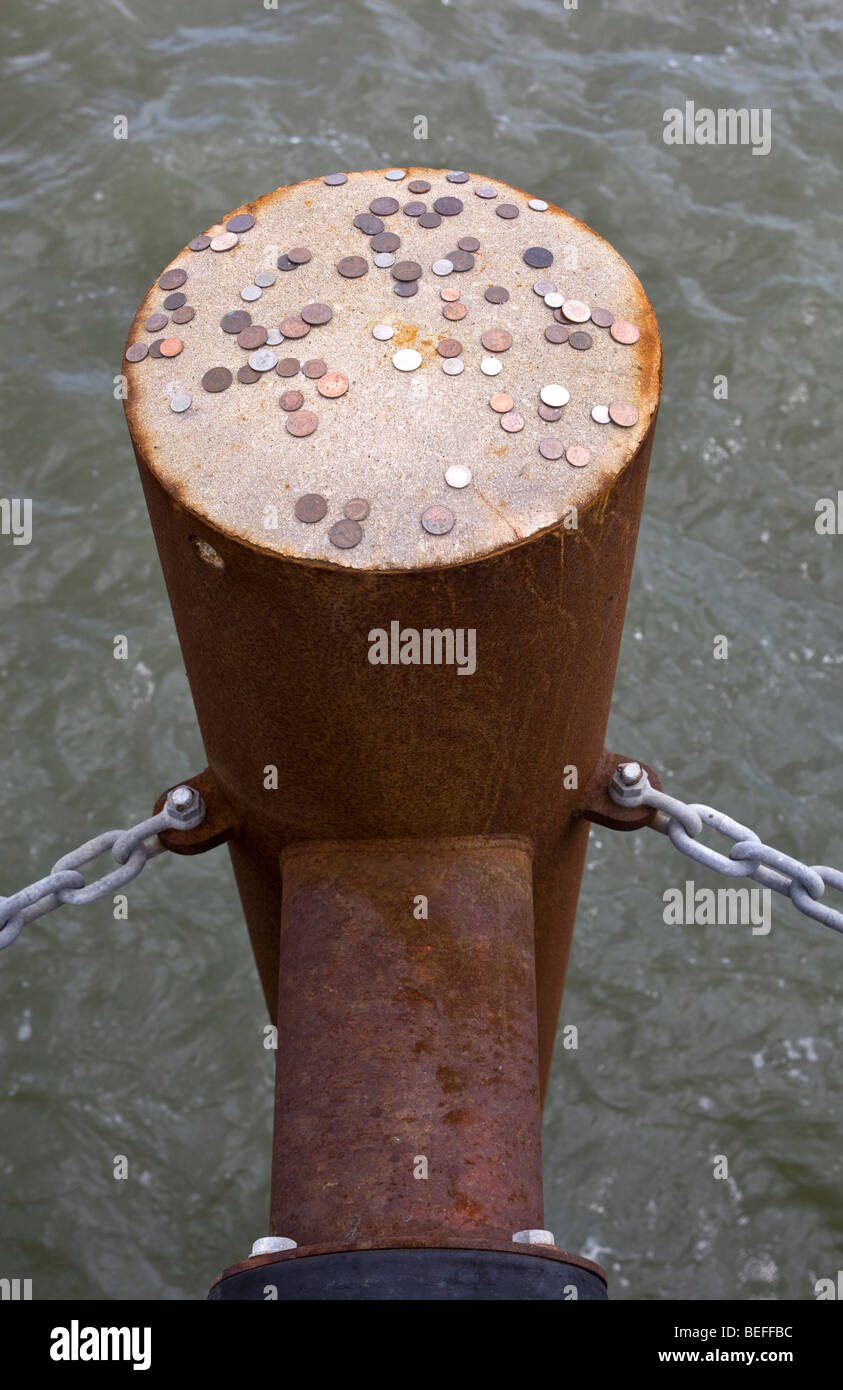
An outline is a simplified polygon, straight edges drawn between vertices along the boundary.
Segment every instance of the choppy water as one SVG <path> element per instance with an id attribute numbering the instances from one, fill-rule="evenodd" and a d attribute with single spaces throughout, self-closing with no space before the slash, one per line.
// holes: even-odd
<path id="1" fill-rule="evenodd" d="M 189 237 L 232 207 L 280 184 L 336 169 L 418 162 L 487 172 L 561 204 L 608 237 L 637 270 L 658 312 L 666 352 L 665 390 L 608 744 L 652 761 L 679 794 L 721 805 L 783 849 L 814 862 L 843 864 L 840 812 L 843 538 L 815 534 L 814 505 L 841 485 L 840 9 L 829 3 L 582 1 L 570 12 L 557 0 L 286 3 L 162 0 L 8 0 L 3 9 L 0 307 L 3 314 L 0 495 L 35 498 L 35 535 L 27 548 L 0 536 L 3 775 L 0 888 L 11 891 L 96 830 L 135 821 L 175 777 L 204 762 L 119 401 L 111 395 L 127 325 L 152 276 Z M 666 927 L 660 918 L 665 887 L 719 880 L 689 869 L 659 836 L 595 831 L 562 1018 L 579 1028 L 580 1050 L 558 1053 L 546 1123 L 547 1222 L 561 1242 L 606 1264 L 615 1298 L 810 1298 L 814 1279 L 843 1267 L 840 1135 L 843 941 L 781 906 L 768 938 L 738 927 Z M 160 859 L 133 890 L 129 921 L 114 923 L 109 901 L 38 922 L 0 962 L 0 1275 L 34 1278 L 34 1297 L 193 1298 L 266 1227 L 273 1055 L 262 1048 L 263 1007 L 224 851 L 197 861 Z M 770 107 L 773 149 L 666 146 L 663 111 L 688 99 L 707 107 Z M 114 633 L 129 636 L 130 661 L 112 660 Z M 113 1155 L 129 1157 L 131 1181 L 112 1180 Z M 730 637 L 729 661 L 712 660 L 714 635 Z M 712 1179 L 716 1154 L 729 1157 L 730 1180 Z M 426 143 L 411 137 L 417 114 L 430 120 Z M 112 139 L 116 115 L 128 116 L 129 140 Z M 728 376 L 728 401 L 712 396 L 717 374 Z"/>

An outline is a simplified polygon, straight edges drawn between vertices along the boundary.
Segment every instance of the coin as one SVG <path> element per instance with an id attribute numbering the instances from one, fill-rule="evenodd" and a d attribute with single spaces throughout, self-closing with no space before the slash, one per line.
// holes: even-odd
<path id="1" fill-rule="evenodd" d="M 443 196 L 436 199 L 433 205 L 434 211 L 442 216 L 452 216 L 457 215 L 463 211 L 464 204 L 461 199 L 451 196 Z"/>
<path id="2" fill-rule="evenodd" d="M 437 212 L 425 212 L 418 217 L 418 225 L 425 228 L 436 228 L 441 224 L 442 218 Z"/>
<path id="3" fill-rule="evenodd" d="M 570 399 L 570 393 L 564 386 L 556 383 L 550 383 L 542 387 L 540 391 L 540 399 L 546 405 L 553 407 L 561 407 L 566 405 Z"/>
<path id="4" fill-rule="evenodd" d="M 260 379 L 261 374 L 255 371 L 247 365 L 243 365 L 238 370 L 236 374 L 238 381 L 243 384 L 253 384 Z"/>
<path id="5" fill-rule="evenodd" d="M 196 312 L 194 307 L 189 305 L 185 305 L 173 312 L 172 319 L 173 322 L 180 325 L 190 322 L 194 317 Z"/>
<path id="6" fill-rule="evenodd" d="M 458 249 L 448 253 L 447 259 L 451 262 L 454 271 L 462 273 L 467 271 L 473 268 L 475 264 L 475 258 L 469 251 Z"/>
<path id="7" fill-rule="evenodd" d="M 472 479 L 472 471 L 465 465 L 456 464 L 451 466 L 445 471 L 444 478 L 447 485 L 456 489 L 462 489 L 471 483 Z"/>
<path id="8" fill-rule="evenodd" d="M 225 225 L 229 232 L 238 233 L 244 232 L 250 230 L 255 224 L 255 218 L 250 214 L 237 214 L 228 220 Z"/>
<path id="9" fill-rule="evenodd" d="M 267 332 L 266 343 L 271 346 L 278 346 L 283 340 L 283 335 L 278 327 L 271 327 Z"/>
<path id="10" fill-rule="evenodd" d="M 411 217 L 418 217 L 426 211 L 426 205 L 422 202 L 413 200 L 404 205 L 403 210 L 404 214 Z"/>
<path id="11" fill-rule="evenodd" d="M 377 197 L 370 202 L 369 207 L 370 212 L 380 217 L 395 214 L 399 209 L 399 202 L 395 198 L 389 197 Z"/>
<path id="12" fill-rule="evenodd" d="M 557 344 L 565 343 L 569 336 L 569 330 L 565 325 L 554 323 L 546 327 L 544 336 L 550 342 Z"/>
<path id="13" fill-rule="evenodd" d="M 494 376 L 499 374 L 502 370 L 503 364 L 499 359 L 492 357 L 486 357 L 481 361 L 480 368 L 483 373 L 488 376 Z"/>
<path id="14" fill-rule="evenodd" d="M 347 176 L 342 173 L 334 173 L 325 177 L 323 181 L 327 186 L 338 186 L 347 182 Z"/>
<path id="15" fill-rule="evenodd" d="M 373 251 L 378 252 L 393 252 L 399 248 L 401 243 L 400 237 L 396 233 L 386 231 L 376 235 L 371 238 L 370 245 Z"/>
<path id="16" fill-rule="evenodd" d="M 289 256 L 285 253 L 281 254 L 275 263 L 280 270 L 287 272 L 294 270 L 296 266 L 294 262 L 290 260 Z"/>
<path id="17" fill-rule="evenodd" d="M 338 272 L 346 278 L 357 278 L 366 274 L 369 268 L 368 263 L 362 256 L 352 255 L 343 258 L 337 265 Z"/>
<path id="18" fill-rule="evenodd" d="M 485 330 L 481 337 L 481 343 L 488 351 L 497 352 L 508 350 L 512 343 L 512 336 L 507 330 L 500 328 L 493 328 Z"/>
<path id="19" fill-rule="evenodd" d="M 514 407 L 515 403 L 513 397 L 507 393 L 503 392 L 495 392 L 489 399 L 489 404 L 493 410 L 501 414 L 509 413 Z"/>
<path id="20" fill-rule="evenodd" d="M 149 344 L 149 356 L 155 359 L 159 359 L 162 357 L 161 348 L 161 344 L 164 340 L 159 338 Z"/>
<path id="21" fill-rule="evenodd" d="M 568 448 L 565 455 L 567 462 L 573 466 L 578 467 L 585 467 L 590 462 L 591 456 L 590 452 L 586 447 L 575 445 Z"/>
<path id="22" fill-rule="evenodd" d="M 447 302 L 454 302 L 459 300 L 461 295 L 460 290 L 454 287 L 445 286 L 440 292 L 440 299 Z"/>
<path id="23" fill-rule="evenodd" d="M 144 329 L 149 332 L 156 332 L 166 326 L 169 320 L 167 315 L 163 313 L 157 312 L 149 316 L 144 324 Z"/>
<path id="24" fill-rule="evenodd" d="M 276 283 L 277 277 L 272 270 L 258 272 L 254 278 L 254 283 L 261 288 L 266 288 L 270 287 Z"/>
<path id="25" fill-rule="evenodd" d="M 305 377 L 312 380 L 316 380 L 325 375 L 327 368 L 325 361 L 321 359 L 310 359 L 302 365 L 302 371 Z"/>
<path id="26" fill-rule="evenodd" d="M 591 309 L 591 319 L 597 326 L 604 327 L 611 327 L 614 321 L 614 316 L 608 309 L 597 307 Z"/>
<path id="27" fill-rule="evenodd" d="M 500 423 L 502 428 L 509 433 L 519 432 L 524 428 L 525 422 L 523 416 L 518 412 L 514 410 L 500 416 Z"/>
<path id="28" fill-rule="evenodd" d="M 632 404 L 621 401 L 616 401 L 609 404 L 609 414 L 612 421 L 620 426 L 629 427 L 633 426 L 638 420 L 638 411 Z"/>
<path id="29" fill-rule="evenodd" d="M 178 356 L 183 349 L 184 343 L 177 337 L 169 337 L 162 340 L 160 344 L 161 355 L 166 358 L 172 358 Z"/>
<path id="30" fill-rule="evenodd" d="M 362 538 L 363 534 L 361 526 L 352 519 L 344 518 L 333 525 L 329 531 L 329 539 L 334 546 L 344 549 L 352 548 L 358 544 Z"/>
<path id="31" fill-rule="evenodd" d="M 251 352 L 263 346 L 267 340 L 267 330 L 259 325 L 252 325 L 243 329 L 237 336 L 237 344 L 243 349 Z"/>
<path id="32" fill-rule="evenodd" d="M 183 292 L 179 291 L 168 295 L 164 300 L 163 305 L 164 309 L 169 310 L 175 310 L 181 307 L 186 301 L 186 296 Z"/>
<path id="33" fill-rule="evenodd" d="M 297 499 L 294 510 L 296 518 L 303 522 L 314 523 L 323 519 L 327 512 L 327 503 L 325 498 L 318 494 L 306 494 Z"/>
<path id="34" fill-rule="evenodd" d="M 128 346 L 125 355 L 127 360 L 131 362 L 138 362 L 144 359 L 148 354 L 148 348 L 144 343 L 138 342 Z"/>
<path id="35" fill-rule="evenodd" d="M 397 262 L 392 269 L 392 277 L 399 281 L 406 282 L 417 280 L 422 274 L 422 266 L 417 262 L 408 260 Z"/>
<path id="36" fill-rule="evenodd" d="M 386 252 L 378 252 L 373 258 L 375 266 L 379 268 L 390 268 L 395 262 L 395 257 L 392 253 Z"/>
<path id="37" fill-rule="evenodd" d="M 394 293 L 400 297 L 411 297 L 417 294 L 418 290 L 418 282 L 412 281 L 410 282 L 398 282 L 393 287 Z"/>
<path id="38" fill-rule="evenodd" d="M 534 293 L 543 298 L 548 294 L 556 292 L 556 287 L 554 283 L 547 280 L 537 280 L 532 286 Z"/>
<path id="39" fill-rule="evenodd" d="M 304 402 L 304 395 L 299 389 L 289 389 L 281 394 L 279 398 L 279 406 L 286 412 L 293 412 L 299 410 L 302 406 Z"/>
<path id="40" fill-rule="evenodd" d="M 498 197 L 498 190 L 490 185 L 477 185 L 474 189 L 475 195 L 483 199 L 492 199 Z"/>
<path id="41" fill-rule="evenodd" d="M 447 303 L 443 310 L 443 316 L 450 321 L 460 321 L 467 315 L 467 309 L 465 305 L 461 303 Z"/>
<path id="42" fill-rule="evenodd" d="M 487 288 L 484 293 L 484 296 L 487 301 L 493 303 L 502 303 L 508 301 L 510 296 L 508 290 L 502 286 L 494 285 Z"/>
<path id="43" fill-rule="evenodd" d="M 189 249 L 194 252 L 198 252 L 208 248 L 210 244 L 211 238 L 203 234 L 195 237 L 188 243 Z"/>
<path id="44" fill-rule="evenodd" d="M 170 407 L 173 412 L 178 413 L 182 413 L 188 409 L 192 403 L 190 395 L 183 392 L 177 392 L 170 399 Z"/>
<path id="45" fill-rule="evenodd" d="M 584 302 L 574 299 L 566 299 L 561 306 L 561 311 L 565 319 L 570 322 L 581 323 L 588 321 L 591 313 L 590 306 Z"/>
<path id="46" fill-rule="evenodd" d="M 286 253 L 288 257 L 295 265 L 306 264 L 311 260 L 312 254 L 308 247 L 300 246 L 291 249 Z"/>
<path id="47" fill-rule="evenodd" d="M 523 260 L 529 266 L 535 268 L 545 268 L 549 266 L 553 263 L 553 255 L 551 251 L 546 248 L 538 247 L 530 247 L 523 254 Z"/>
<path id="48" fill-rule="evenodd" d="M 372 330 L 373 336 L 380 341 L 387 341 L 393 337 L 395 329 L 390 325 L 382 324 L 376 324 Z"/>
<path id="49" fill-rule="evenodd" d="M 279 326 L 281 332 L 285 338 L 290 338 L 297 339 L 306 336 L 310 330 L 310 324 L 300 316 L 293 315 L 282 320 Z"/>
<path id="50" fill-rule="evenodd" d="M 555 309 L 561 307 L 564 302 L 564 296 L 556 290 L 547 292 L 544 296 L 544 303 L 549 307 Z"/>
<path id="51" fill-rule="evenodd" d="M 205 391 L 212 393 L 216 393 L 226 390 L 232 383 L 233 377 L 228 368 L 220 366 L 207 370 L 202 379 L 202 385 Z"/>
<path id="52" fill-rule="evenodd" d="M 511 220 L 515 218 L 519 215 L 519 210 L 516 205 L 509 203 L 498 204 L 495 210 L 496 214 L 500 217 L 507 220 Z"/>
<path id="53" fill-rule="evenodd" d="M 467 172 L 460 170 L 451 170 L 446 175 L 447 181 L 454 183 L 466 183 L 469 179 L 469 175 Z"/>
<path id="54" fill-rule="evenodd" d="M 348 380 L 344 375 L 336 371 L 324 373 L 317 381 L 317 390 L 324 397 L 331 399 L 342 396 L 348 389 Z"/>
<path id="55" fill-rule="evenodd" d="M 557 422 L 561 417 L 563 413 L 561 407 L 550 407 L 541 402 L 537 409 L 539 417 L 546 422 Z"/>
<path id="56" fill-rule="evenodd" d="M 569 345 L 573 348 L 579 350 L 589 350 L 593 345 L 593 339 L 591 335 L 580 330 L 569 333 Z"/>
<path id="57" fill-rule="evenodd" d="M 529 208 L 533 210 L 542 212 L 548 210 L 548 204 L 543 199 L 533 198 L 528 201 Z"/>
<path id="58" fill-rule="evenodd" d="M 434 504 L 426 509 L 421 515 L 421 523 L 423 527 L 429 534 L 436 535 L 447 534 L 453 527 L 455 523 L 455 514 L 448 508 L 440 504 Z"/>
<path id="59" fill-rule="evenodd" d="M 320 302 L 312 302 L 304 305 L 300 313 L 300 317 L 307 325 L 323 325 L 330 321 L 333 315 L 332 309 L 328 304 Z"/>
<path id="60" fill-rule="evenodd" d="M 449 275 L 455 269 L 453 264 L 449 259 L 443 258 L 434 262 L 431 268 L 437 276 L 442 276 Z"/>
<path id="61" fill-rule="evenodd" d="M 178 289 L 187 279 L 187 272 L 181 268 L 173 268 L 163 273 L 159 279 L 158 284 L 161 289 L 167 291 Z"/>
<path id="62" fill-rule="evenodd" d="M 601 424 L 606 424 L 610 422 L 609 406 L 597 404 L 591 410 L 592 419 Z"/>
<path id="63" fill-rule="evenodd" d="M 459 238 L 457 245 L 460 250 L 470 253 L 474 253 L 479 250 L 481 244 L 478 238 L 473 236 L 466 236 Z"/>
<path id="64" fill-rule="evenodd" d="M 305 437 L 311 434 L 316 430 L 318 423 L 318 417 L 312 411 L 300 410 L 287 416 L 286 425 L 287 432 L 296 437 Z"/>
<path id="65" fill-rule="evenodd" d="M 618 342 L 626 345 L 630 345 L 636 342 L 640 336 L 639 331 L 636 326 L 629 322 L 622 320 L 615 320 L 610 327 L 610 333 L 613 339 Z"/>
<path id="66" fill-rule="evenodd" d="M 461 374 L 464 369 L 464 363 L 460 357 L 453 358 L 442 360 L 442 368 L 445 373 L 450 376 L 455 376 Z"/>
<path id="67" fill-rule="evenodd" d="M 411 371 L 416 369 L 421 365 L 422 359 L 422 355 L 416 350 L 407 348 L 400 349 L 392 356 L 392 365 L 401 371 Z"/>
<path id="68" fill-rule="evenodd" d="M 250 284 L 242 288 L 240 295 L 241 299 L 247 302 L 252 302 L 258 300 L 262 295 L 262 290 L 257 284 Z"/>
<path id="69" fill-rule="evenodd" d="M 562 457 L 565 450 L 564 445 L 558 438 L 552 437 L 547 437 L 540 440 L 538 447 L 540 453 L 545 459 L 552 460 L 557 460 Z"/>
<path id="70" fill-rule="evenodd" d="M 462 351 L 462 343 L 452 337 L 446 337 L 439 342 L 437 346 L 437 351 L 440 356 L 444 358 L 450 358 L 459 356 Z"/>
<path id="71" fill-rule="evenodd" d="M 409 191 L 415 194 L 425 193 L 430 191 L 431 185 L 427 180 L 420 179 L 410 181 L 407 186 Z"/>
<path id="72" fill-rule="evenodd" d="M 229 250 L 238 244 L 239 239 L 236 233 L 227 230 L 226 232 L 218 235 L 213 238 L 210 243 L 210 249 L 215 252 L 224 252 Z"/>
<path id="73" fill-rule="evenodd" d="M 297 374 L 300 369 L 300 363 L 298 359 L 291 357 L 280 359 L 275 370 L 280 377 L 291 377 Z"/>
<path id="74" fill-rule="evenodd" d="M 344 508 L 344 513 L 345 517 L 352 521 L 360 522 L 366 519 L 370 512 L 370 503 L 365 499 L 359 498 L 349 499 Z"/>
<path id="75" fill-rule="evenodd" d="M 387 180 L 394 181 L 399 181 L 406 177 L 406 170 L 399 168 L 393 168 L 386 171 L 384 176 Z"/>
<path id="76" fill-rule="evenodd" d="M 384 224 L 380 218 L 369 213 L 364 212 L 354 217 L 353 221 L 353 225 L 365 234 L 370 236 L 384 231 Z"/>
<path id="77" fill-rule="evenodd" d="M 262 347 L 251 353 L 248 359 L 249 366 L 254 370 L 260 372 L 265 372 L 270 371 L 277 366 L 278 360 L 277 356 L 271 348 Z"/>

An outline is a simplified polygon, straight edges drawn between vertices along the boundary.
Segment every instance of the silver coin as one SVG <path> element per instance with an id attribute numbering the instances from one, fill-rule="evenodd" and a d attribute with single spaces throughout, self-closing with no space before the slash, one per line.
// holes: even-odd
<path id="1" fill-rule="evenodd" d="M 531 210 L 542 212 L 548 210 L 548 203 L 541 199 L 535 198 L 528 201 L 528 205 Z"/>
<path id="2" fill-rule="evenodd" d="M 422 359 L 422 355 L 417 351 L 413 349 L 400 349 L 392 356 L 392 363 L 399 371 L 411 371 L 416 369 L 421 365 Z"/>
<path id="3" fill-rule="evenodd" d="M 260 287 L 255 284 L 245 286 L 240 293 L 241 299 L 247 302 L 255 301 L 261 297 L 262 291 Z"/>
<path id="4" fill-rule="evenodd" d="M 170 406 L 171 410 L 177 413 L 181 413 L 187 410 L 192 403 L 191 397 L 185 393 L 177 393 L 172 396 L 170 400 Z"/>
<path id="5" fill-rule="evenodd" d="M 457 464 L 449 467 L 444 474 L 445 481 L 450 487 L 459 489 L 467 486 L 472 480 L 472 471 L 466 466 Z"/>
<path id="6" fill-rule="evenodd" d="M 445 257 L 434 262 L 432 266 L 433 272 L 438 276 L 446 276 L 453 272 L 454 267 L 452 262 Z"/>
<path id="7" fill-rule="evenodd" d="M 591 415 L 594 421 L 601 424 L 606 424 L 610 423 L 610 418 L 608 406 L 604 405 L 595 405 L 591 411 Z"/>
<path id="8" fill-rule="evenodd" d="M 262 271 L 255 275 L 254 279 L 254 283 L 261 288 L 268 288 L 275 284 L 277 277 L 274 272 L 267 270 Z"/>
<path id="9" fill-rule="evenodd" d="M 385 171 L 385 179 L 392 181 L 400 181 L 406 177 L 406 170 L 396 168 Z"/>
<path id="10" fill-rule="evenodd" d="M 445 359 L 442 364 L 442 368 L 445 373 L 449 375 L 460 375 L 464 369 L 464 362 L 458 357 L 448 359 Z"/>
<path id="11" fill-rule="evenodd" d="M 236 233 L 226 231 L 213 237 L 210 243 L 210 249 L 215 252 L 219 252 L 228 251 L 238 244 L 239 238 Z"/>
<path id="12" fill-rule="evenodd" d="M 543 297 L 549 293 L 556 293 L 556 287 L 554 283 L 547 280 L 539 280 L 532 285 L 533 291 L 539 296 Z"/>
<path id="13" fill-rule="evenodd" d="M 373 259 L 376 267 L 381 268 L 390 268 L 395 262 L 395 257 L 391 253 L 385 252 L 381 252 L 374 255 Z"/>
<path id="14" fill-rule="evenodd" d="M 561 307 L 564 301 L 564 296 L 560 293 L 556 291 L 548 292 L 544 297 L 544 303 L 549 307 L 555 309 Z"/>
<path id="15" fill-rule="evenodd" d="M 269 346 L 275 346 L 280 344 L 284 341 L 284 337 L 279 328 L 275 327 L 276 328 L 270 328 L 267 332 L 266 344 Z"/>
<path id="16" fill-rule="evenodd" d="M 542 387 L 540 391 L 540 397 L 542 402 L 546 405 L 552 407 L 561 407 L 567 404 L 570 399 L 570 393 L 563 385 L 552 383 Z"/>
<path id="17" fill-rule="evenodd" d="M 494 376 L 500 373 L 503 369 L 503 365 L 500 359 L 493 357 L 486 357 L 481 362 L 480 366 L 483 373 L 488 376 Z"/>
<path id="18" fill-rule="evenodd" d="M 270 371 L 277 365 L 278 359 L 276 354 L 265 347 L 254 352 L 249 356 L 248 361 L 249 366 L 255 371 L 264 372 Z"/>
<path id="19" fill-rule="evenodd" d="M 383 324 L 376 324 L 372 330 L 372 334 L 378 341 L 387 341 L 393 337 L 395 330 L 391 325 Z"/>

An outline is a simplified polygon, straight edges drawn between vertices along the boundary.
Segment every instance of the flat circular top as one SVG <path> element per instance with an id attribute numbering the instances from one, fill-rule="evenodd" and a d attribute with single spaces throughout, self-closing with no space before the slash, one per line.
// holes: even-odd
<path id="1" fill-rule="evenodd" d="M 252 546 L 307 562 L 370 570 L 407 570 L 466 563 L 548 531 L 603 492 L 636 453 L 657 408 L 661 379 L 661 345 L 653 310 L 631 268 L 601 236 L 554 205 L 483 175 L 450 180 L 447 171 L 416 168 L 329 176 L 278 189 L 195 236 L 162 273 L 138 309 L 125 349 L 126 414 L 135 449 L 165 488 L 208 526 Z M 349 519 L 350 502 L 369 505 L 363 520 Z"/>

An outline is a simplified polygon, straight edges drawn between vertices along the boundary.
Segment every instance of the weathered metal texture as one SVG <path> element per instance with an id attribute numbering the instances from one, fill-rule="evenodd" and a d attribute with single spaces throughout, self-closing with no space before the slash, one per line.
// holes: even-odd
<path id="1" fill-rule="evenodd" d="M 535 998 L 530 844 L 511 837 L 299 845 L 284 852 L 280 946 L 276 1103 L 270 1231 L 310 1247 L 335 1242 L 367 1243 L 405 1237 L 430 1245 L 468 1237 L 509 1240 L 515 1230 L 542 1226 L 541 1126 Z"/>
<path id="2" fill-rule="evenodd" d="M 613 801 L 608 794 L 608 787 L 616 768 L 630 759 L 604 750 L 574 814 L 596 824 L 618 831 L 628 831 L 641 829 L 651 825 L 656 817 L 656 808 L 644 806 L 623 806 Z M 647 766 L 651 784 L 661 790 L 661 783 L 656 773 Z"/>

